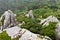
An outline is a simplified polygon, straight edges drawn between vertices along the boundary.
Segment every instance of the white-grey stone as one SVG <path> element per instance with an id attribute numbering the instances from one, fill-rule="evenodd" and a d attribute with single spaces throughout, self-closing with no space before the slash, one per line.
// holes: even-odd
<path id="1" fill-rule="evenodd" d="M 40 38 L 35 34 L 25 29 L 22 29 L 20 32 L 21 38 L 18 39 L 20 40 L 40 40 Z"/>
<path id="2" fill-rule="evenodd" d="M 40 25 L 41 23 L 44 27 L 44 25 L 48 26 L 49 24 L 49 22 L 59 22 L 59 21 L 56 17 L 52 16 L 50 16 L 45 19 L 41 20 Z"/>
<path id="3" fill-rule="evenodd" d="M 16 38 L 15 35 L 17 36 L 17 35 L 21 29 L 20 27 L 16 26 L 9 28 L 3 30 L 6 31 L 9 36 L 11 36 L 11 38 Z"/>
<path id="4" fill-rule="evenodd" d="M 22 23 L 17 24 L 20 26 L 26 23 L 23 21 L 22 22 Z"/>
<path id="5" fill-rule="evenodd" d="M 50 37 L 46 36 L 45 37 L 44 35 L 43 40 L 52 40 Z"/>
<path id="6" fill-rule="evenodd" d="M 6 31 L 9 36 L 11 36 L 12 39 L 15 38 L 19 37 L 19 40 L 53 40 L 47 36 L 42 36 L 42 37 L 41 39 L 39 34 L 35 34 L 26 29 L 21 29 L 20 27 L 16 26 L 14 27 L 9 28 L 2 30 L 5 31 Z"/>
<path id="7" fill-rule="evenodd" d="M 16 19 L 16 14 L 15 14 L 10 10 L 7 11 L 6 10 L 2 16 L 1 15 L 0 22 L 3 18 L 4 16 L 3 25 L 0 25 L 4 28 L 2 29 L 9 28 L 18 24 L 18 23 Z"/>
<path id="8" fill-rule="evenodd" d="M 55 28 L 56 34 L 56 40 L 60 40 L 60 24 L 59 22 L 56 26 L 56 30 Z"/>
<path id="9" fill-rule="evenodd" d="M 24 16 L 28 17 L 32 17 L 30 18 L 34 19 L 33 11 L 31 10 L 28 12 L 29 13 Z"/>
<path id="10" fill-rule="evenodd" d="M 49 40 L 47 39 L 51 40 L 53 39 L 51 39 L 47 36 L 43 36 L 43 38 L 38 37 L 41 36 L 39 34 L 35 34 L 26 29 L 21 29 L 17 35 L 15 36 L 18 37 L 19 36 L 20 37 L 19 40 Z"/>
<path id="11" fill-rule="evenodd" d="M 4 15 L 5 19 L 4 19 L 4 24 L 1 26 L 1 29 L 3 29 L 3 31 L 6 31 L 9 36 L 11 36 L 11 38 L 16 38 L 16 37 L 19 37 L 19 40 L 47 40 L 50 39 L 51 40 L 49 37 L 46 36 L 43 36 L 43 38 L 38 37 L 38 35 L 31 32 L 29 30 L 26 29 L 22 29 L 19 26 L 14 26 L 17 25 L 18 22 L 17 22 L 17 19 L 15 18 L 16 17 L 16 14 L 13 14 L 13 12 L 10 10 L 7 11 L 2 15 L 2 17 L 0 18 L 0 20 L 2 20 L 2 18 Z M 50 16 L 49 17 L 43 20 L 41 20 L 41 25 L 42 23 L 45 23 L 44 25 L 50 25 L 48 24 L 49 22 L 60 22 L 57 20 L 57 18 Z M 28 18 L 29 16 L 33 19 L 34 19 L 33 13 L 31 9 L 27 15 Z M 22 24 L 25 24 L 25 22 L 24 21 L 21 24 L 18 24 L 19 25 L 21 26 Z M 11 27 L 11 26 L 13 26 Z M 57 21 L 56 21 L 57 20 Z M 4 28 L 4 29 L 3 29 Z M 40 36 L 40 35 L 39 36 Z"/>

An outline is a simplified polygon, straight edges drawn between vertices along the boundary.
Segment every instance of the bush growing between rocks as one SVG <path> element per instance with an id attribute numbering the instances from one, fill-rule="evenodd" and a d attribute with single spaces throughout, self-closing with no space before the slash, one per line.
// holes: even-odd
<path id="1" fill-rule="evenodd" d="M 11 40 L 11 37 L 7 35 L 9 34 L 6 33 L 6 31 L 2 31 L 4 32 L 0 33 L 0 40 Z"/>
<path id="2" fill-rule="evenodd" d="M 50 21 L 50 25 L 46 26 L 44 26 L 40 25 L 38 20 L 35 20 L 39 18 L 42 19 L 46 18 L 51 15 L 52 15 L 58 18 L 59 20 L 60 18 L 59 16 L 60 14 L 57 12 L 58 10 L 54 12 L 53 11 L 52 9 L 48 8 L 44 9 L 46 8 L 38 8 L 40 9 L 33 10 L 35 19 L 27 18 L 23 15 L 25 14 L 18 15 L 20 14 L 18 14 L 17 18 L 19 22 L 24 21 L 26 23 L 22 25 L 21 28 L 25 28 L 29 30 L 34 33 L 37 33 L 42 35 L 46 35 L 50 37 L 54 40 L 55 40 L 55 29 L 56 23 L 51 23 Z"/>
<path id="3" fill-rule="evenodd" d="M 50 22 L 51 23 L 47 26 L 45 26 L 41 27 L 40 33 L 41 35 L 45 35 L 46 37 L 46 35 L 50 37 L 51 38 L 53 39 L 51 40 L 56 40 L 55 37 L 55 27 L 57 23 L 52 22 L 54 23 Z"/>
<path id="4" fill-rule="evenodd" d="M 33 20 L 29 20 L 27 21 L 26 19 L 26 23 L 21 26 L 21 28 L 25 28 L 29 30 L 34 33 L 36 33 L 42 35 L 48 36 L 54 40 L 55 40 L 55 27 L 57 23 L 53 22 L 50 22 L 48 26 L 44 26 L 40 25 L 35 19 Z"/>
<path id="5" fill-rule="evenodd" d="M 11 40 L 19 40 L 19 38 L 14 38 Z"/>
<path id="6" fill-rule="evenodd" d="M 24 24 L 20 27 L 23 28 L 30 30 L 31 32 L 43 35 L 47 36 L 46 35 L 53 39 L 54 40 L 55 40 L 55 29 L 56 23 L 52 22 L 54 23 L 49 22 L 51 23 L 47 26 L 43 26 L 39 24 L 38 19 L 37 21 L 35 17 L 35 19 L 28 18 L 24 18 L 24 17 L 20 19 L 26 22 L 24 23 L 26 24 Z"/>
<path id="7" fill-rule="evenodd" d="M 2 24 L 3 26 L 5 17 L 4 15 L 2 18 L 2 20 L 0 20 L 0 26 Z"/>
<path id="8" fill-rule="evenodd" d="M 7 31 L 2 31 L 4 32 L 0 33 L 0 40 L 20 40 L 17 38 L 10 39 L 12 38 L 5 32 Z"/>
<path id="9" fill-rule="evenodd" d="M 25 20 L 25 24 L 22 25 L 21 28 L 25 28 L 31 31 L 31 32 L 38 33 L 39 33 L 41 25 L 40 27 L 40 25 L 37 21 L 36 19 L 29 19 L 31 18 Z"/>

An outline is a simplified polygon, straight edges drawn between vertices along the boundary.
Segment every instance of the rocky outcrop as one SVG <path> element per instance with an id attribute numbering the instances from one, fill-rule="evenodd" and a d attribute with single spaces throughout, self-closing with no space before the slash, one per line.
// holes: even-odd
<path id="1" fill-rule="evenodd" d="M 11 10 L 5 11 L 5 13 L 1 16 L 1 18 L 0 18 L 1 27 L 0 28 L 1 30 L 6 31 L 9 36 L 11 36 L 11 38 L 17 38 L 18 36 L 19 40 L 53 40 L 47 36 L 41 36 L 39 34 L 35 34 L 26 29 L 25 29 L 20 28 L 20 27 L 22 24 L 25 24 L 25 22 L 24 21 L 22 23 L 18 24 L 17 19 L 16 19 L 16 14 L 15 14 Z M 44 21 L 41 21 L 41 24 L 45 23 L 45 24 L 50 22 L 58 22 L 58 21 L 55 21 L 53 19 L 57 20 L 57 19 L 55 19 L 55 17 L 52 17 L 52 16 L 45 19 Z M 32 19 L 34 19 L 33 13 L 31 9 L 28 14 L 26 14 L 25 16 L 29 17 L 30 16 Z M 18 27 L 17 25 L 19 25 Z M 47 22 L 45 23 L 45 22 Z M 27 15 L 28 15 L 28 16 Z M 0 32 L 1 32 L 1 31 Z"/>
<path id="2" fill-rule="evenodd" d="M 19 35 L 21 35 L 21 39 L 20 37 L 19 40 L 40 40 L 39 36 L 38 38 L 37 35 L 25 29 L 21 29 L 23 30 L 20 30 Z"/>
<path id="3" fill-rule="evenodd" d="M 56 26 L 56 30 L 55 28 L 56 34 L 56 40 L 60 40 L 60 24 L 59 22 Z"/>
<path id="4" fill-rule="evenodd" d="M 22 22 L 18 24 L 20 26 L 26 23 L 23 21 Z"/>
<path id="5" fill-rule="evenodd" d="M 29 13 L 24 16 L 28 17 L 32 17 L 30 18 L 34 19 L 33 11 L 31 10 L 28 12 Z"/>
<path id="6" fill-rule="evenodd" d="M 44 35 L 43 40 L 52 40 L 50 37 L 46 36 L 45 37 Z"/>
<path id="7" fill-rule="evenodd" d="M 1 25 L 1 30 L 6 29 L 4 28 L 9 28 L 18 24 L 16 17 L 16 14 L 15 14 L 10 10 L 6 11 L 5 12 L 1 17 L 0 19 Z"/>
<path id="8" fill-rule="evenodd" d="M 9 36 L 11 36 L 11 38 L 16 38 L 17 35 L 21 29 L 21 28 L 17 26 L 13 26 L 15 27 L 5 29 L 2 31 L 6 31 Z M 15 37 L 15 35 L 16 35 L 16 36 Z"/>
<path id="9" fill-rule="evenodd" d="M 49 24 L 49 22 L 59 22 L 59 21 L 56 17 L 52 16 L 50 16 L 45 19 L 41 20 L 40 25 L 41 23 L 44 27 L 45 25 L 48 26 Z"/>
<path id="10" fill-rule="evenodd" d="M 51 39 L 47 36 L 43 36 L 41 39 L 40 36 L 41 35 L 35 34 L 25 29 L 21 29 L 23 30 L 20 30 L 19 35 L 22 37 L 18 39 L 21 40 L 53 40 Z"/>
<path id="11" fill-rule="evenodd" d="M 26 29 L 21 29 L 20 27 L 16 26 L 14 27 L 8 28 L 3 30 L 4 32 L 5 30 L 10 37 L 11 35 L 12 40 L 13 38 L 17 38 L 18 36 L 19 40 L 53 40 L 47 36 L 42 36 L 38 34 L 35 34 Z"/>

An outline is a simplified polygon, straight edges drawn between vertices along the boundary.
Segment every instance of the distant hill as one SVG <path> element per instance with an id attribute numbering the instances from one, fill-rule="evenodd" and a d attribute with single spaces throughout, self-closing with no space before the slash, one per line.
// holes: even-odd
<path id="1" fill-rule="evenodd" d="M 60 8 L 60 0 L 0 0 L 0 14 L 3 13 L 5 13 L 3 12 L 9 9 L 13 11 L 17 9 L 21 11 L 24 10 L 36 9 L 40 8 L 40 6 L 44 7 L 42 6 L 47 6 L 51 8 L 55 8 L 53 9 L 58 8 Z"/>

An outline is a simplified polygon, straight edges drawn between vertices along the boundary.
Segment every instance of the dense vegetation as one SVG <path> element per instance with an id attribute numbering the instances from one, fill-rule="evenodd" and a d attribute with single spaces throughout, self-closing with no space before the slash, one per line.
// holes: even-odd
<path id="1" fill-rule="evenodd" d="M 60 14 L 59 14 L 59 9 L 56 10 L 55 12 L 51 9 L 45 6 L 45 7 L 42 7 L 38 9 L 33 10 L 34 16 L 35 18 L 34 19 L 31 19 L 31 17 L 28 18 L 27 17 L 25 17 L 25 15 L 27 13 L 29 12 L 25 10 L 25 11 L 21 12 L 18 10 L 14 12 L 17 13 L 17 18 L 19 22 L 25 21 L 25 24 L 22 25 L 21 28 L 25 28 L 31 31 L 31 32 L 36 33 L 41 35 L 45 35 L 46 36 L 46 35 L 48 36 L 54 40 L 57 40 L 55 39 L 55 26 L 56 26 L 56 23 L 52 23 L 50 22 L 50 24 L 48 26 L 42 26 L 42 25 L 40 25 L 40 20 L 39 19 L 44 19 L 44 18 L 47 18 L 48 16 L 52 15 L 56 17 L 60 20 L 60 18 L 59 18 L 60 16 L 59 16 Z M 25 13 L 25 14 L 24 13 Z"/>
<path id="2" fill-rule="evenodd" d="M 41 27 L 40 34 L 49 36 L 50 37 L 54 40 L 56 40 L 55 37 L 56 39 L 55 29 L 56 23 L 53 23 L 49 22 L 51 23 L 47 26 L 45 26 Z"/>
<path id="3" fill-rule="evenodd" d="M 46 35 L 53 39 L 53 40 L 55 40 L 55 26 L 56 26 L 56 23 L 50 23 L 50 25 L 47 26 L 42 26 L 42 25 L 40 25 L 40 20 L 39 19 L 44 19 L 44 18 L 47 18 L 48 16 L 52 15 L 56 17 L 60 20 L 60 9 L 57 9 L 57 10 L 53 10 L 52 9 L 46 6 L 43 7 L 41 7 L 37 9 L 33 9 L 33 13 L 35 18 L 34 19 L 31 19 L 31 17 L 28 18 L 27 17 L 25 17 L 25 14 L 29 12 L 28 10 L 23 10 L 24 11 L 16 10 L 13 12 L 16 13 L 18 15 L 16 17 L 19 22 L 25 21 L 25 24 L 22 25 L 21 28 L 25 28 L 31 31 L 31 32 L 36 33 L 41 35 Z M 5 37 L 3 37 L 4 35 L 1 36 L 1 38 L 3 37 L 5 39 Z M 17 40 L 16 38 L 14 39 L 13 40 Z M 7 38 L 10 39 L 10 38 Z M 8 37 L 7 35 L 6 35 Z M 4 18 L 3 18 L 4 19 Z M 3 21 L 3 20 L 2 20 Z M 1 34 L 0 35 L 1 35 Z M 2 40 L 2 39 L 1 39 Z M 11 40 L 12 40 L 12 39 Z"/>
<path id="4" fill-rule="evenodd" d="M 40 25 L 40 20 L 38 19 L 43 19 L 48 17 L 48 16 L 52 15 L 56 17 L 60 20 L 60 0 L 59 1 L 57 0 L 0 0 L 1 5 L 0 3 L 1 7 L 0 5 L 0 15 L 6 10 L 10 9 L 11 10 L 18 15 L 16 16 L 18 17 L 16 17 L 19 22 L 25 21 L 25 24 L 22 25 L 21 28 L 25 28 L 29 30 L 34 33 L 36 33 L 42 35 L 46 35 L 53 39 L 54 40 L 55 40 L 55 29 L 56 23 L 51 23 L 47 26 L 44 26 Z M 1 33 L 0 34 L 0 40 L 17 40 L 19 39 L 13 38 L 15 39 L 11 39 L 10 35 L 9 37 L 8 34 L 5 32 Z M 30 18 L 25 17 L 25 14 L 28 13 L 28 12 L 31 8 L 33 11 L 34 17 L 36 18 L 32 19 L 29 17 Z M 3 23 L 3 21 L 4 17 L 2 20 Z M 4 24 L 2 23 L 2 25 Z"/>
<path id="5" fill-rule="evenodd" d="M 4 32 L 0 33 L 0 40 L 18 40 L 18 38 L 15 38 L 11 39 L 11 37 L 5 32 L 7 31 L 2 31 Z"/>
<path id="6" fill-rule="evenodd" d="M 11 40 L 11 37 L 9 36 L 8 35 L 5 30 L 4 32 L 0 33 L 0 40 Z"/>
<path id="7" fill-rule="evenodd" d="M 21 28 L 25 28 L 29 30 L 34 33 L 37 33 L 41 35 L 48 36 L 54 40 L 56 40 L 55 37 L 55 29 L 56 23 L 49 23 L 51 24 L 47 26 L 43 26 L 36 24 L 30 24 L 28 21 L 27 23 L 29 24 L 22 25 L 23 27 Z M 6 31 L 2 31 L 4 32 L 0 33 L 0 40 L 18 40 L 18 38 L 11 39 L 10 35 L 9 37 L 8 34 L 7 35 Z M 33 22 L 32 21 L 32 23 L 33 23 Z"/>
<path id="8" fill-rule="evenodd" d="M 60 9 L 60 0 L 0 0 L 0 15 L 5 11 L 9 9 L 14 11 L 15 10 L 17 9 L 21 11 L 26 10 L 32 9 L 36 9 L 40 8 L 41 5 L 42 7 L 45 6 L 46 6 L 54 10 L 59 9 Z"/>

